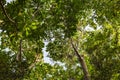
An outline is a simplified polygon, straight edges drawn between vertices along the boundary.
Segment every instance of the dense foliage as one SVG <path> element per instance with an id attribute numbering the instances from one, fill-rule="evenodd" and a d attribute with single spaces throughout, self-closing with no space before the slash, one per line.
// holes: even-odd
<path id="1" fill-rule="evenodd" d="M 84 80 L 82 79 L 89 80 L 116 80 L 120 79 L 120 21 L 120 0 L 14 0 L 9 3 L 5 0 L 0 0 L 0 80 Z M 52 59 L 52 60 L 57 63 L 53 64 L 46 63 L 43 59 L 47 51 L 48 53 L 48 57 Z M 43 48 L 46 48 L 46 52 L 45 52 Z"/>

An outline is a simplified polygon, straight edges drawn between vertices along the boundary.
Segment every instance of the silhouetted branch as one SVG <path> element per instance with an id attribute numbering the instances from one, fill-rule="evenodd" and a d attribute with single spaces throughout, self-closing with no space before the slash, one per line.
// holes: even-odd
<path id="1" fill-rule="evenodd" d="M 10 18 L 7 13 L 2 2 L 2 0 L 0 0 L 0 4 L 3 12 L 6 17 L 7 17 L 10 22 L 15 23 L 15 21 Z"/>

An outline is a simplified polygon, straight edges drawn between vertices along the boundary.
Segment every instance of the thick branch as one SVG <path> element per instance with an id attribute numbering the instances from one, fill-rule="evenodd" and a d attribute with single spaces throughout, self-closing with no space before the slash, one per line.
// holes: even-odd
<path id="1" fill-rule="evenodd" d="M 16 60 L 20 62 L 22 61 L 22 40 L 20 40 L 19 52 L 16 57 Z"/>
<path id="2" fill-rule="evenodd" d="M 15 23 L 15 21 L 10 18 L 7 13 L 2 2 L 2 0 L 0 0 L 0 4 L 3 12 L 6 17 L 7 17 L 10 22 Z"/>
<path id="3" fill-rule="evenodd" d="M 71 38 L 71 43 L 73 50 L 74 48 L 75 53 L 78 58 L 79 61 L 82 67 L 85 78 L 85 80 L 90 80 L 90 76 L 88 72 L 87 66 L 83 58 L 84 57 L 80 55 L 75 46 L 73 43 L 72 39 Z"/>

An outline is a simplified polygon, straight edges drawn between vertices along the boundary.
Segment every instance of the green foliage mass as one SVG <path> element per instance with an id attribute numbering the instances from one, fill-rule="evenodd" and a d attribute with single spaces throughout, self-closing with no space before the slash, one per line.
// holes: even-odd
<path id="1" fill-rule="evenodd" d="M 0 0 L 0 80 L 83 80 L 85 75 L 84 74 L 83 69 L 73 48 L 71 45 L 71 39 L 80 55 L 82 56 L 86 63 L 91 80 L 119 80 L 120 78 L 120 20 L 120 0 L 14 0 L 9 3 L 5 0 Z M 44 48 L 46 48 L 46 52 L 48 52 L 48 56 L 57 64 L 52 65 L 44 62 L 43 57 L 44 59 L 43 52 Z M 19 61 L 18 59 L 19 55 L 21 57 Z M 60 61 L 62 63 L 56 63 Z M 22 54 L 20 55 L 17 54 Z"/>

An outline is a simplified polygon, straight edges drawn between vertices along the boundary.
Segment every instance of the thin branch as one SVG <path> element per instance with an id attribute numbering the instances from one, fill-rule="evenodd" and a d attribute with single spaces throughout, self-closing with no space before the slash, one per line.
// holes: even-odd
<path id="1" fill-rule="evenodd" d="M 7 17 L 10 22 L 15 23 L 15 21 L 10 18 L 6 11 L 2 2 L 2 0 L 0 0 L 0 4 L 3 12 L 6 17 Z"/>
<path id="2" fill-rule="evenodd" d="M 39 8 L 39 4 L 38 4 L 36 9 L 35 9 L 33 13 L 34 15 L 38 12 Z"/>
<path id="3" fill-rule="evenodd" d="M 40 61 L 39 58 L 40 57 L 37 53 L 35 56 L 35 60 L 34 61 L 28 68 L 30 71 L 36 64 L 36 63 Z"/>
<path id="4" fill-rule="evenodd" d="M 20 48 L 19 46 L 20 54 L 20 61 L 22 61 L 22 38 L 20 41 Z"/>

